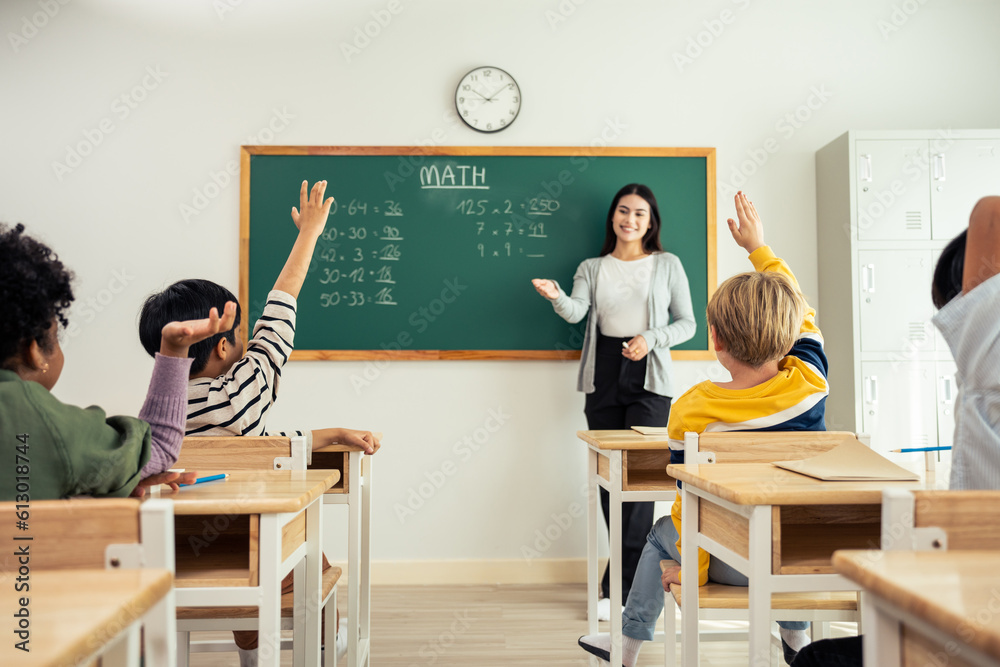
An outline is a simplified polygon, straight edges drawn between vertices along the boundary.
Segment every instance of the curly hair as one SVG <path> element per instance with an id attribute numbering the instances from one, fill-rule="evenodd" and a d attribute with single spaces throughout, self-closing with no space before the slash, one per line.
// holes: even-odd
<path id="1" fill-rule="evenodd" d="M 23 223 L 12 227 L 0 223 L 0 325 L 0 366 L 6 368 L 24 345 L 35 339 L 45 352 L 50 350 L 49 331 L 55 320 L 64 327 L 68 325 L 66 312 L 74 298 L 70 284 L 73 276 L 49 247 L 24 234 Z"/>

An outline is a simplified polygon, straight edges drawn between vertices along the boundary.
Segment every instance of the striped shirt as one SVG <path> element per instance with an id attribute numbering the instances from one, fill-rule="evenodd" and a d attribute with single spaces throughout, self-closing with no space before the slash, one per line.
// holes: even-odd
<path id="1" fill-rule="evenodd" d="M 246 435 L 251 436 L 265 435 L 267 412 L 276 399 L 282 368 L 293 349 L 296 314 L 296 299 L 285 292 L 274 290 L 269 293 L 262 315 L 257 321 L 243 357 L 225 374 L 212 379 L 203 377 L 189 379 L 186 436 Z"/>
<path id="2" fill-rule="evenodd" d="M 778 374 L 761 384 L 750 388 L 736 390 L 723 388 L 710 381 L 701 382 L 680 396 L 671 408 L 668 424 L 672 463 L 684 463 L 684 433 L 689 432 L 754 431 L 826 431 L 824 420 L 826 398 L 828 394 L 828 365 L 821 334 L 815 323 L 815 309 L 809 308 L 801 326 L 799 336 L 789 353 L 780 361 Z M 798 289 L 798 284 L 786 263 L 775 256 L 770 248 L 765 246 L 749 255 L 756 271 L 775 271 L 784 274 Z M 705 585 L 708 576 L 709 553 L 699 549 L 699 585 Z M 679 535 L 681 531 L 681 497 L 679 493 L 671 509 L 672 519 Z"/>
<path id="3" fill-rule="evenodd" d="M 995 275 L 970 291 L 955 298 L 937 313 L 933 320 L 949 345 L 957 367 L 956 378 L 959 390 L 955 408 L 956 422 L 953 444 L 950 489 L 1000 489 L 1000 342 L 1000 275 Z"/>

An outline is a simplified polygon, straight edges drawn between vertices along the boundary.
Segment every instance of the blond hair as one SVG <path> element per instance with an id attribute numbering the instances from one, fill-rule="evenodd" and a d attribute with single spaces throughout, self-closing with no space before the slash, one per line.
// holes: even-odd
<path id="1" fill-rule="evenodd" d="M 794 344 L 803 321 L 807 306 L 804 298 L 797 288 L 785 275 L 775 272 L 748 272 L 731 277 L 720 286 L 709 301 L 706 314 L 709 327 L 715 327 L 716 336 L 729 355 L 738 361 L 755 368 L 785 356 Z"/>

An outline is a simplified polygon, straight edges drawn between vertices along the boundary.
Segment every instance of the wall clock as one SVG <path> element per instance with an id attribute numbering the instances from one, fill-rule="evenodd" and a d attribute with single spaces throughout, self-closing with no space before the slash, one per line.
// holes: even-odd
<path id="1" fill-rule="evenodd" d="M 510 74 L 496 67 L 485 66 L 474 69 L 466 74 L 460 81 L 455 93 L 456 109 L 460 118 L 474 130 L 488 133 L 497 132 L 506 128 L 516 119 L 521 105 L 521 94 L 517 83 Z"/>

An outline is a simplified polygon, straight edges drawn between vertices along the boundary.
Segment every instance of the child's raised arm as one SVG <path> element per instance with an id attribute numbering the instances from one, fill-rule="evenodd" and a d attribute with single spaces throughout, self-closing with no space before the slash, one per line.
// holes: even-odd
<path id="1" fill-rule="evenodd" d="M 323 232 L 334 198 L 330 197 L 324 201 L 324 197 L 327 181 L 317 181 L 309 192 L 307 181 L 302 181 L 299 208 L 293 207 L 291 212 L 292 220 L 300 231 L 286 262 L 274 285 L 274 290 L 279 290 L 297 298 L 308 271 L 316 243 Z"/>
<path id="2" fill-rule="evenodd" d="M 990 196 L 978 201 L 971 214 L 967 235 L 963 274 L 962 292 L 966 293 L 1000 272 L 1000 197 Z"/>

